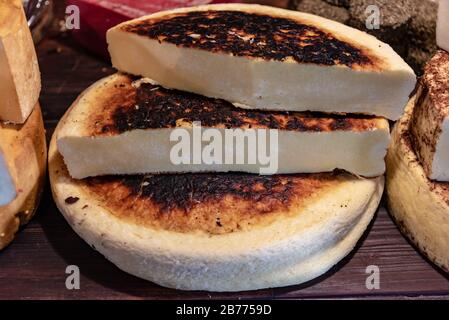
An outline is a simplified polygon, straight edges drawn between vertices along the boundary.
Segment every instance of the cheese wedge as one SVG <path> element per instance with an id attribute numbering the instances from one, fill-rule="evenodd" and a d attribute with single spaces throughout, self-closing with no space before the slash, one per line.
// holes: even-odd
<path id="1" fill-rule="evenodd" d="M 439 5 L 437 23 L 437 45 L 444 50 L 449 51 L 449 0 L 439 0 Z"/>
<path id="2" fill-rule="evenodd" d="M 45 134 L 40 107 L 36 105 L 33 112 L 24 124 L 18 125 L 0 123 L 0 197 L 2 200 L 0 207 L 0 250 L 11 242 L 20 225 L 28 222 L 34 214 L 38 204 L 42 190 L 45 178 L 46 158 L 46 151 Z M 15 195 L 15 199 L 11 200 Z"/>
<path id="3" fill-rule="evenodd" d="M 151 78 L 164 86 L 227 100 L 241 107 L 255 109 L 299 111 L 313 111 L 339 113 L 358 113 L 376 115 L 395 120 L 400 116 L 416 81 L 415 73 L 390 46 L 365 33 L 336 22 L 308 14 L 259 5 L 227 4 L 194 7 L 162 12 L 120 24 L 108 31 L 107 38 L 113 66 L 122 71 Z"/>
<path id="4" fill-rule="evenodd" d="M 135 79 L 128 75 L 118 73 L 99 81 L 84 92 L 72 106 L 56 137 L 59 149 L 64 158 L 71 176 L 78 179 L 90 176 L 116 174 L 159 173 L 163 172 L 240 171 L 263 174 L 325 172 L 340 168 L 359 175 L 371 177 L 382 175 L 385 169 L 384 158 L 389 142 L 389 125 L 385 119 L 372 117 L 332 117 L 308 113 L 290 113 L 253 111 L 236 108 L 226 101 L 213 99 L 198 95 L 164 88 L 147 79 Z M 172 154 L 179 142 L 170 139 L 175 129 L 183 129 L 192 137 L 192 129 L 194 121 L 199 121 L 205 131 L 215 127 L 222 137 L 218 147 L 222 153 L 220 160 L 213 163 L 202 161 L 195 163 L 195 154 L 204 154 L 206 146 L 211 144 L 204 141 L 199 152 L 192 150 L 187 156 L 187 162 L 179 163 L 173 160 Z M 251 163 L 248 156 L 239 164 L 236 159 L 228 164 L 225 159 L 230 153 L 237 155 L 245 152 L 250 153 L 261 148 L 260 142 L 270 154 L 271 164 L 276 165 L 276 172 L 268 171 L 268 165 L 257 156 L 255 162 Z M 225 130 L 240 129 L 247 133 L 252 131 L 255 137 L 259 129 L 265 130 L 263 136 L 267 140 L 247 140 L 239 148 L 237 142 L 227 139 Z M 266 130 L 273 130 L 277 132 L 276 138 L 265 137 L 272 132 Z"/>
<path id="5" fill-rule="evenodd" d="M 433 262 L 447 272 L 449 272 L 449 182 L 436 182 L 429 180 L 412 147 L 409 129 L 412 111 L 415 104 L 415 98 L 411 98 L 406 113 L 396 124 L 392 134 L 392 141 L 386 158 L 387 170 L 386 190 L 389 211 L 402 231 L 417 248 Z"/>
<path id="6" fill-rule="evenodd" d="M 381 199 L 383 188 L 383 177 L 364 179 L 343 172 L 333 173 L 264 176 L 240 173 L 146 175 L 97 177 L 77 180 L 71 178 L 57 149 L 56 138 L 68 121 L 65 117 L 58 126 L 53 136 L 49 152 L 49 175 L 55 202 L 69 224 L 87 243 L 124 271 L 164 286 L 184 290 L 239 291 L 298 284 L 312 279 L 326 272 L 352 250 L 371 220 Z"/>
<path id="7" fill-rule="evenodd" d="M 9 121 L 15 123 L 23 123 L 32 111 L 37 102 L 40 93 L 41 85 L 40 75 L 37 58 L 31 35 L 23 9 L 21 0 L 0 0 L 0 121 Z"/>
<path id="8" fill-rule="evenodd" d="M 441 50 L 426 64 L 417 93 L 416 105 L 412 114 L 410 126 L 411 140 L 415 151 L 426 173 L 428 178 L 441 181 L 449 181 L 449 53 Z"/>

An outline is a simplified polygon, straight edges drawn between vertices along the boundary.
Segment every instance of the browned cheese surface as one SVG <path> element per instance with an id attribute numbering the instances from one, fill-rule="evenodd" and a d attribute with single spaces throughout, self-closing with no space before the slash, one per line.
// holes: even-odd
<path id="1" fill-rule="evenodd" d="M 354 131 L 362 131 L 376 129 L 381 119 L 369 116 L 348 115 L 329 115 L 317 113 L 305 112 L 298 113 L 262 111 L 241 109 L 224 100 L 209 98 L 199 95 L 177 90 L 166 89 L 160 86 L 139 81 L 139 79 L 123 74 L 106 83 L 99 89 L 95 103 L 90 109 L 87 121 L 82 125 L 86 127 L 87 133 L 93 136 L 111 136 L 135 129 L 149 129 L 172 128 L 183 126 L 191 126 L 193 121 L 200 121 L 203 127 L 255 129 L 274 129 L 307 132 Z"/>
<path id="2" fill-rule="evenodd" d="M 245 57 L 281 61 L 292 59 L 297 62 L 331 66 L 336 65 L 341 65 L 356 69 L 369 69 L 374 70 L 382 68 L 382 62 L 366 49 L 353 43 L 348 39 L 342 39 L 331 33 L 302 20 L 278 16 L 280 17 L 250 12 L 209 10 L 167 14 L 161 17 L 145 19 L 123 26 L 122 30 L 151 38 L 163 42 L 174 44 L 178 46 L 228 54 Z"/>

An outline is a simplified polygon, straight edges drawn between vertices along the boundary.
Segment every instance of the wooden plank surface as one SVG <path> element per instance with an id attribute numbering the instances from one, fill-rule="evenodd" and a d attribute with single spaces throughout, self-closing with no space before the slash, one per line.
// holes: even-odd
<path id="1" fill-rule="evenodd" d="M 231 293 L 183 292 L 164 288 L 126 274 L 118 269 L 90 247 L 73 232 L 55 206 L 48 183 L 36 217 L 19 234 L 16 240 L 7 249 L 0 253 L 0 299 L 165 299 L 184 298 L 188 299 L 209 298 L 283 298 L 291 299 L 302 298 L 374 298 L 379 297 L 391 299 L 404 298 L 449 298 L 449 277 L 435 268 L 418 253 L 401 235 L 382 205 L 375 219 L 354 251 L 327 274 L 304 285 L 239 293 Z M 89 54 L 75 44 L 64 34 L 51 39 L 46 39 L 37 47 L 43 79 L 43 89 L 41 100 L 47 131 L 47 137 L 50 137 L 59 119 L 81 91 L 97 80 L 113 72 L 109 64 Z M 81 290 L 66 290 L 65 283 L 67 275 L 65 271 L 68 265 L 78 265 L 81 273 Z M 366 269 L 370 265 L 377 265 L 380 270 L 380 290 L 368 290 L 365 285 L 367 276 Z"/>

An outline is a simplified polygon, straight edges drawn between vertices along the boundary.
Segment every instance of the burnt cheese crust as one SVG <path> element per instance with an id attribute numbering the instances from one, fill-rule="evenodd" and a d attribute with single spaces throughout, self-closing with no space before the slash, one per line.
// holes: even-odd
<path id="1" fill-rule="evenodd" d="M 285 17 L 277 17 L 263 14 L 226 10 L 208 10 L 169 14 L 159 18 L 150 18 L 126 24 L 121 27 L 123 31 L 149 37 L 160 42 L 165 42 L 188 48 L 192 48 L 254 58 L 260 58 L 266 60 L 284 61 L 290 59 L 300 63 L 310 63 L 329 66 L 342 65 L 352 68 L 362 67 L 372 69 L 380 68 L 381 61 L 360 46 L 356 47 L 347 41 L 339 39 L 334 35 L 315 26 Z"/>
<path id="2" fill-rule="evenodd" d="M 306 131 L 325 132 L 340 130 L 345 131 L 362 131 L 375 129 L 378 124 L 379 118 L 368 116 L 349 115 L 351 116 L 337 115 L 330 116 L 325 114 L 306 112 L 273 112 L 241 109 L 224 100 L 209 98 L 199 95 L 177 90 L 166 89 L 158 85 L 145 82 L 138 78 L 122 74 L 111 82 L 105 83 L 101 98 L 96 105 L 95 109 L 89 110 L 89 118 L 86 123 L 88 133 L 94 136 L 110 136 L 137 129 L 155 129 L 191 126 L 194 121 L 200 121 L 203 127 L 255 129 L 275 129 L 306 132 Z"/>

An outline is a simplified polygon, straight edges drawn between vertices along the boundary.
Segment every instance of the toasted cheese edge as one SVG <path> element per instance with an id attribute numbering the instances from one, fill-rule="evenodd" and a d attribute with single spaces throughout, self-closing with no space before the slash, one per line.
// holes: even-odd
<path id="1" fill-rule="evenodd" d="M 326 112 L 331 111 L 372 114 L 396 120 L 400 117 L 416 82 L 416 76 L 413 71 L 393 49 L 372 36 L 336 22 L 312 15 L 258 5 L 226 4 L 222 5 L 210 5 L 164 11 L 123 23 L 111 29 L 106 33 L 113 66 L 122 71 L 153 78 L 163 85 L 216 98 L 223 98 L 240 107 L 254 109 L 301 111 L 309 110 Z M 331 67 L 312 64 L 299 64 L 294 61 L 267 61 L 259 59 L 250 59 L 189 48 L 180 48 L 173 44 L 147 39 L 144 44 L 139 40 L 144 37 L 122 31 L 121 26 L 131 22 L 151 18 L 158 18 L 173 13 L 206 10 L 210 9 L 219 10 L 236 10 L 269 14 L 307 21 L 318 24 L 331 32 L 337 33 L 337 38 L 348 36 L 346 40 L 353 44 L 357 38 L 356 46 L 367 47 L 386 65 L 382 71 L 353 70 L 343 66 L 335 66 Z M 324 81 L 336 74 L 355 87 L 361 83 L 372 88 L 377 96 L 370 95 L 364 90 L 350 92 L 348 100 L 341 98 L 341 87 L 333 81 Z M 310 99 L 305 95 L 299 103 L 292 93 L 296 90 L 293 84 L 306 88 L 316 86 L 328 88 L 327 94 L 322 96 L 319 104 L 315 102 L 316 98 Z M 232 79 L 234 90 L 230 91 L 221 78 Z M 148 58 L 146 66 L 135 61 L 142 61 L 143 57 Z M 128 41 L 127 46 L 123 48 L 122 41 Z M 216 71 L 212 74 L 207 72 L 211 68 Z M 206 83 L 198 79 L 210 79 Z M 204 61 L 208 61 L 208 67 L 204 66 Z M 389 78 L 385 78 L 382 74 L 389 74 Z M 284 83 L 282 88 L 276 83 Z"/>
<path id="2" fill-rule="evenodd" d="M 161 18 L 172 14 L 196 11 L 221 10 L 241 11 L 245 12 L 271 15 L 275 17 L 287 18 L 314 25 L 318 24 L 320 28 L 334 35 L 339 39 L 353 44 L 360 36 L 364 41 L 358 41 L 357 45 L 373 50 L 384 61 L 386 57 L 395 59 L 389 65 L 390 68 L 408 71 L 406 72 L 414 75 L 413 69 L 387 44 L 382 42 L 375 37 L 367 33 L 332 20 L 312 14 L 257 4 L 245 4 L 241 3 L 231 4 L 220 4 L 202 5 L 175 9 L 157 12 L 149 15 L 144 16 L 128 21 L 123 22 L 112 28 L 107 31 L 107 40 L 110 36 L 109 33 L 118 32 L 122 26 L 137 21 L 141 21 L 150 18 Z M 295 63 L 292 60 L 287 63 Z"/>

